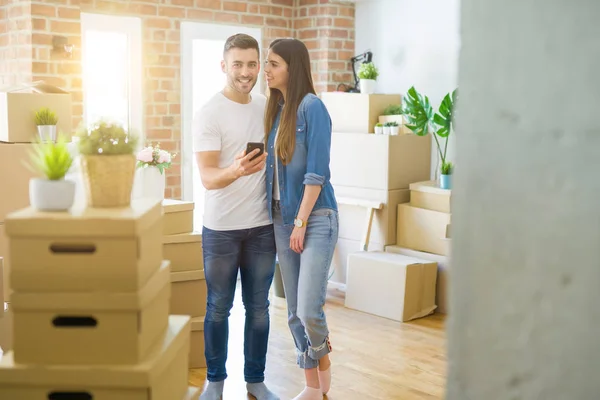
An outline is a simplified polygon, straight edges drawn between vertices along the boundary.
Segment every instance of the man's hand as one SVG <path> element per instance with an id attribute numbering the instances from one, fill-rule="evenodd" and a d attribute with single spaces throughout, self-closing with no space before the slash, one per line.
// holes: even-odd
<path id="1" fill-rule="evenodd" d="M 261 151 L 259 149 L 255 149 L 250 153 L 245 155 L 245 150 L 240 153 L 236 156 L 231 168 L 236 178 L 253 174 L 260 171 L 265 168 L 267 156 L 266 152 L 252 160 L 251 159 Z"/>

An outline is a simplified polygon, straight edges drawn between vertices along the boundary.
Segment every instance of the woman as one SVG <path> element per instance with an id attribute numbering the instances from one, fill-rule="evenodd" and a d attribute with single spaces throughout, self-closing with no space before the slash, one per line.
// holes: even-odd
<path id="1" fill-rule="evenodd" d="M 329 167 L 332 124 L 328 111 L 320 99 L 316 96 L 312 80 L 308 50 L 301 41 L 294 39 L 277 39 L 270 44 L 264 71 L 270 92 L 265 115 L 265 141 L 268 152 L 267 165 L 267 196 L 269 209 L 274 224 L 277 252 L 288 306 L 289 324 L 298 354 L 297 363 L 305 371 L 306 387 L 295 399 L 300 400 L 322 399 L 323 394 L 328 392 L 331 384 L 330 351 L 329 333 L 323 307 L 325 303 L 329 269 L 338 237 L 338 209 L 330 177 Z"/>

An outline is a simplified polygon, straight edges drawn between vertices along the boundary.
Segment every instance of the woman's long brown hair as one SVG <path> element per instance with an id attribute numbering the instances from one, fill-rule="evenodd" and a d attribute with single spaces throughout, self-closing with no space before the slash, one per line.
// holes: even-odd
<path id="1" fill-rule="evenodd" d="M 269 46 L 270 51 L 278 55 L 288 64 L 288 77 L 287 94 L 280 121 L 277 141 L 275 150 L 284 165 L 289 164 L 294 154 L 297 111 L 302 99 L 309 93 L 316 94 L 312 78 L 309 53 L 304 43 L 296 39 L 275 39 Z M 270 89 L 265 115 L 265 145 L 268 140 L 268 136 L 274 124 L 279 109 L 279 105 L 283 103 L 283 94 L 277 89 Z"/>

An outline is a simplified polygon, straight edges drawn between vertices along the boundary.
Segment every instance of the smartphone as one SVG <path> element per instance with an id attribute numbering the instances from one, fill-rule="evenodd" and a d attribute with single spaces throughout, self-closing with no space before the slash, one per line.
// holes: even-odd
<path id="1" fill-rule="evenodd" d="M 257 154 L 251 158 L 251 162 L 253 160 L 264 153 L 264 149 L 265 147 L 263 142 L 249 142 L 247 145 L 246 154 L 248 154 L 255 150 L 255 149 L 259 149 L 260 150 L 258 154 Z"/>

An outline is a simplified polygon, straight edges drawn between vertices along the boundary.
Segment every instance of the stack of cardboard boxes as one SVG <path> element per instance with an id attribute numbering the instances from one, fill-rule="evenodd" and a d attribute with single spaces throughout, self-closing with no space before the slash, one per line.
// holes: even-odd
<path id="1" fill-rule="evenodd" d="M 438 279 L 436 291 L 437 311 L 444 314 L 448 312 L 447 295 L 448 278 L 450 263 L 451 190 L 441 189 L 437 181 L 424 181 L 410 184 L 410 202 L 398 205 L 397 236 L 396 245 L 386 246 L 386 252 L 395 253 L 427 260 L 437 263 L 438 267 Z"/>
<path id="2" fill-rule="evenodd" d="M 171 262 L 170 280 L 171 284 L 171 295 L 170 312 L 179 315 L 188 315 L 192 317 L 191 324 L 191 341 L 189 359 L 189 368 L 201 368 L 206 366 L 204 351 L 204 317 L 206 313 L 207 299 L 207 290 L 204 272 L 202 253 L 201 233 L 193 231 L 193 222 L 194 202 L 166 199 L 163 202 L 164 215 L 163 242 L 164 257 Z"/>
<path id="3" fill-rule="evenodd" d="M 372 134 L 373 127 L 386 107 L 391 104 L 400 104 L 402 96 L 389 94 L 323 93 L 322 97 L 331 115 L 333 127 L 331 158 L 331 181 L 338 197 L 340 220 L 339 238 L 333 262 L 335 270 L 332 281 L 345 283 L 346 291 L 345 305 L 350 308 L 399 321 L 407 321 L 431 314 L 436 308 L 435 292 L 437 276 L 437 266 L 435 261 L 386 252 L 384 247 L 396 244 L 397 238 L 398 205 L 409 202 L 411 183 L 429 179 L 431 167 L 431 136 L 422 137 L 402 131 L 400 135 L 394 136 Z M 377 211 L 369 231 L 365 218 L 365 203 L 382 205 Z M 367 249 L 361 248 L 360 238 L 364 235 L 371 237 Z"/>
<path id="4" fill-rule="evenodd" d="M 14 291 L 11 298 L 14 322 L 14 348 L 0 360 L 0 398 L 15 399 L 62 398 L 144 400 L 191 399 L 200 390 L 188 386 L 188 360 L 190 341 L 190 316 L 170 314 L 170 262 L 163 259 L 162 243 L 163 221 L 161 202 L 149 200 L 134 201 L 130 208 L 104 209 L 73 209 L 67 213 L 45 213 L 29 208 L 10 214 L 5 221 L 12 261 L 11 285 Z"/>
<path id="5" fill-rule="evenodd" d="M 31 85 L 0 89 L 0 160 L 2 160 L 0 171 L 0 233 L 0 257 L 4 257 L 4 274 L 0 278 L 3 287 L 4 301 L 8 301 L 11 291 L 9 287 L 10 261 L 7 250 L 7 242 L 4 225 L 6 214 L 29 205 L 29 181 L 35 174 L 24 164 L 29 161 L 29 152 L 38 135 L 34 117 L 39 108 L 48 107 L 58 116 L 57 130 L 70 138 L 72 127 L 71 95 L 56 87 L 38 82 Z"/>

